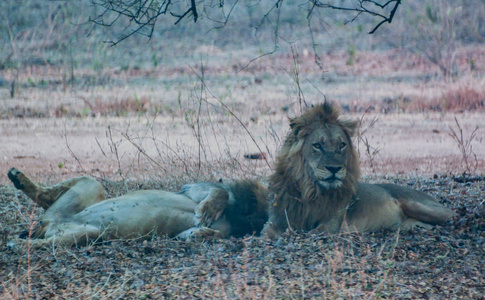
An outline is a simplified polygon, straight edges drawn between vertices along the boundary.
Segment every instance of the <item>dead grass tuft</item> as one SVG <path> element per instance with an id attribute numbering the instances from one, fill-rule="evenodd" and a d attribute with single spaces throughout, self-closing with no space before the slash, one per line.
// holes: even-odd
<path id="1" fill-rule="evenodd" d="M 75 117 L 98 116 L 116 116 L 116 117 L 133 115 L 134 114 L 140 115 L 148 112 L 151 110 L 157 112 L 162 109 L 153 105 L 148 97 L 142 97 L 132 96 L 134 97 L 129 97 L 108 101 L 97 98 L 93 101 L 90 101 L 83 97 L 79 97 L 84 101 L 85 108 L 81 110 L 69 107 L 68 105 L 61 104 L 55 108 L 55 117 Z"/>
<path id="2" fill-rule="evenodd" d="M 475 86 L 463 85 L 455 87 L 450 87 L 444 91 L 443 91 L 441 96 L 437 96 L 429 99 L 419 97 L 414 99 L 409 105 L 409 111 L 413 112 L 420 111 L 454 112 L 475 111 L 481 111 L 485 110 L 485 90 Z"/>
<path id="3" fill-rule="evenodd" d="M 385 114 L 392 113 L 413 113 L 420 112 L 461 113 L 467 111 L 485 111 L 485 90 L 479 85 L 472 85 L 464 83 L 445 87 L 442 91 L 431 95 L 408 95 L 404 93 L 396 96 L 386 96 L 379 100 L 374 100 L 367 103 L 360 102 L 352 103 L 348 107 L 349 111 L 362 113 L 371 112 L 380 112 Z"/>

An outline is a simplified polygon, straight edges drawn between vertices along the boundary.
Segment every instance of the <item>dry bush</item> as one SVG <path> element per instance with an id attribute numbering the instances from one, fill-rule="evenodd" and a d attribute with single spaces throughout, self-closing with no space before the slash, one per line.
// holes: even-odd
<path id="1" fill-rule="evenodd" d="M 373 130 L 378 122 L 379 118 L 375 116 L 369 121 L 367 121 L 367 114 L 370 112 L 367 109 L 361 116 L 359 121 L 360 127 L 356 138 L 357 142 L 356 144 L 357 150 L 359 154 L 361 161 L 365 155 L 372 171 L 375 172 L 375 160 L 379 154 L 381 149 L 377 146 L 371 145 L 370 141 L 366 136 Z"/>
<path id="2" fill-rule="evenodd" d="M 146 97 L 137 98 L 136 96 L 134 97 L 123 98 L 118 100 L 101 100 L 97 98 L 93 103 L 83 98 L 85 104 L 85 108 L 81 110 L 76 108 L 72 108 L 67 105 L 61 104 L 55 108 L 54 116 L 59 118 L 64 117 L 75 117 L 98 116 L 128 116 L 134 114 L 138 115 L 146 113 L 150 110 L 159 111 L 160 109 L 152 105 L 150 99 Z"/>
<path id="3" fill-rule="evenodd" d="M 460 151 L 465 170 L 464 173 L 468 175 L 472 174 L 477 170 L 478 164 L 478 160 L 476 155 L 473 150 L 473 142 L 477 134 L 478 128 L 477 125 L 472 132 L 467 135 L 464 130 L 455 116 L 456 129 L 450 127 L 449 135 L 453 139 L 457 146 Z"/>
<path id="4" fill-rule="evenodd" d="M 462 85 L 450 87 L 443 91 L 441 96 L 438 96 L 430 99 L 418 98 L 414 98 L 405 110 L 411 112 L 422 111 L 455 112 L 474 111 L 483 111 L 485 108 L 485 90 L 470 85 L 464 84 Z"/>
<path id="5" fill-rule="evenodd" d="M 457 64 L 457 53 L 462 46 L 471 44 L 480 45 L 485 41 L 485 27 L 481 21 L 485 18 L 485 2 L 478 0 L 428 0 L 424 1 L 408 1 L 403 5 L 403 9 L 398 11 L 392 26 L 384 27 L 382 31 L 378 36 L 382 43 L 420 54 L 432 63 L 439 67 L 443 78 L 448 81 L 456 79 L 460 74 Z M 389 39 L 390 34 L 395 38 Z"/>
<path id="6" fill-rule="evenodd" d="M 353 112 L 360 112 L 365 114 L 367 112 L 378 112 L 386 114 L 391 113 L 405 113 L 428 112 L 440 112 L 444 113 L 448 112 L 457 113 L 477 111 L 485 111 L 485 91 L 477 84 L 460 83 L 446 86 L 440 91 L 438 96 L 409 95 L 403 94 L 392 97 L 385 97 L 379 101 L 375 100 L 365 103 L 353 103 L 349 106 L 349 110 Z"/>
<path id="7" fill-rule="evenodd" d="M 260 177 L 268 174 L 271 156 L 263 155 L 261 160 L 251 160 L 246 158 L 246 153 L 270 153 L 274 152 L 276 140 L 272 138 L 273 133 L 269 131 L 262 136 L 258 126 L 258 132 L 252 132 L 253 124 L 245 121 L 250 118 L 238 109 L 237 116 L 234 110 L 222 103 L 214 102 L 214 98 L 209 99 L 205 96 L 193 95 L 186 100 L 180 99 L 180 106 L 177 110 L 181 116 L 176 122 L 171 122 L 158 114 L 150 112 L 139 114 L 139 122 L 144 125 L 131 128 L 112 128 L 107 131 L 106 147 L 103 141 L 97 142 L 107 159 L 115 162 L 119 170 L 118 174 L 124 181 L 134 177 L 140 179 L 141 174 L 145 181 L 162 182 L 171 190 L 179 188 L 183 184 L 200 181 L 214 181 Z M 180 138 L 171 134 L 172 129 L 182 134 L 185 138 Z"/>

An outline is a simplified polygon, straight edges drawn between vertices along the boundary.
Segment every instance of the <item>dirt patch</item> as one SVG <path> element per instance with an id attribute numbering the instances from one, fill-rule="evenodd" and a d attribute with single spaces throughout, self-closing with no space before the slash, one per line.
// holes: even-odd
<path id="1" fill-rule="evenodd" d="M 249 116 L 243 118 L 245 128 L 230 116 L 222 115 L 200 125 L 200 144 L 197 132 L 185 118 L 174 116 L 159 116 L 153 119 L 134 117 L 105 117 L 34 119 L 27 118 L 6 120 L 0 120 L 0 130 L 5 133 L 0 136 L 0 171 L 0 183 L 7 184 L 6 172 L 11 167 L 17 167 L 39 181 L 47 183 L 83 174 L 117 181 L 123 179 L 154 180 L 182 174 L 181 183 L 185 180 L 194 181 L 205 176 L 217 180 L 253 176 L 267 176 L 271 171 L 270 167 L 288 127 L 287 114 L 281 111 L 276 114 L 271 113 L 258 115 L 257 120 L 251 121 Z M 422 114 L 396 114 L 376 115 L 379 121 L 364 134 L 372 148 L 369 152 L 363 143 L 357 142 L 365 175 L 371 173 L 392 175 L 405 174 L 458 174 L 466 171 L 458 145 L 449 135 L 451 127 L 456 129 L 454 116 L 434 113 Z M 470 155 L 475 171 L 480 174 L 485 169 L 485 132 L 480 127 L 472 144 L 474 155 Z M 464 137 L 468 138 L 474 129 L 485 117 L 478 112 L 456 115 L 464 130 Z M 245 159 L 244 154 L 261 151 L 268 153 L 268 162 Z M 367 115 L 364 119 L 364 129 L 375 115 Z M 360 114 L 353 114 L 351 118 L 361 118 Z"/>

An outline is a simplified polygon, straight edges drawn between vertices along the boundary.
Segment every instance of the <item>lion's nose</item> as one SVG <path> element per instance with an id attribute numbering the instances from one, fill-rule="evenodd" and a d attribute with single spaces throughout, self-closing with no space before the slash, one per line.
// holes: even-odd
<path id="1" fill-rule="evenodd" d="M 325 168 L 333 174 L 335 174 L 342 169 L 342 167 L 338 167 L 337 165 L 337 167 L 333 166 L 326 166 Z"/>

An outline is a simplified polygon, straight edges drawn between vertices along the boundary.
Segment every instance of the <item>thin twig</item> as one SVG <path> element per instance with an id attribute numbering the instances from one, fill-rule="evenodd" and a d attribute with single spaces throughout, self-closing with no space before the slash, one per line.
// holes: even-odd
<path id="1" fill-rule="evenodd" d="M 242 127 L 244 129 L 255 145 L 260 153 L 263 153 L 263 151 L 259 145 L 256 141 L 256 140 L 247 127 L 235 113 L 222 101 L 219 97 L 215 96 L 206 84 L 204 79 L 196 72 L 191 68 L 192 70 L 199 79 L 203 85 L 205 89 L 213 98 L 217 100 L 224 110 L 230 114 Z M 269 162 L 266 157 L 263 157 L 264 160 L 269 168 L 272 170 L 272 168 Z M 210 105 L 214 105 L 210 103 L 205 99 L 204 101 L 208 103 Z"/>

